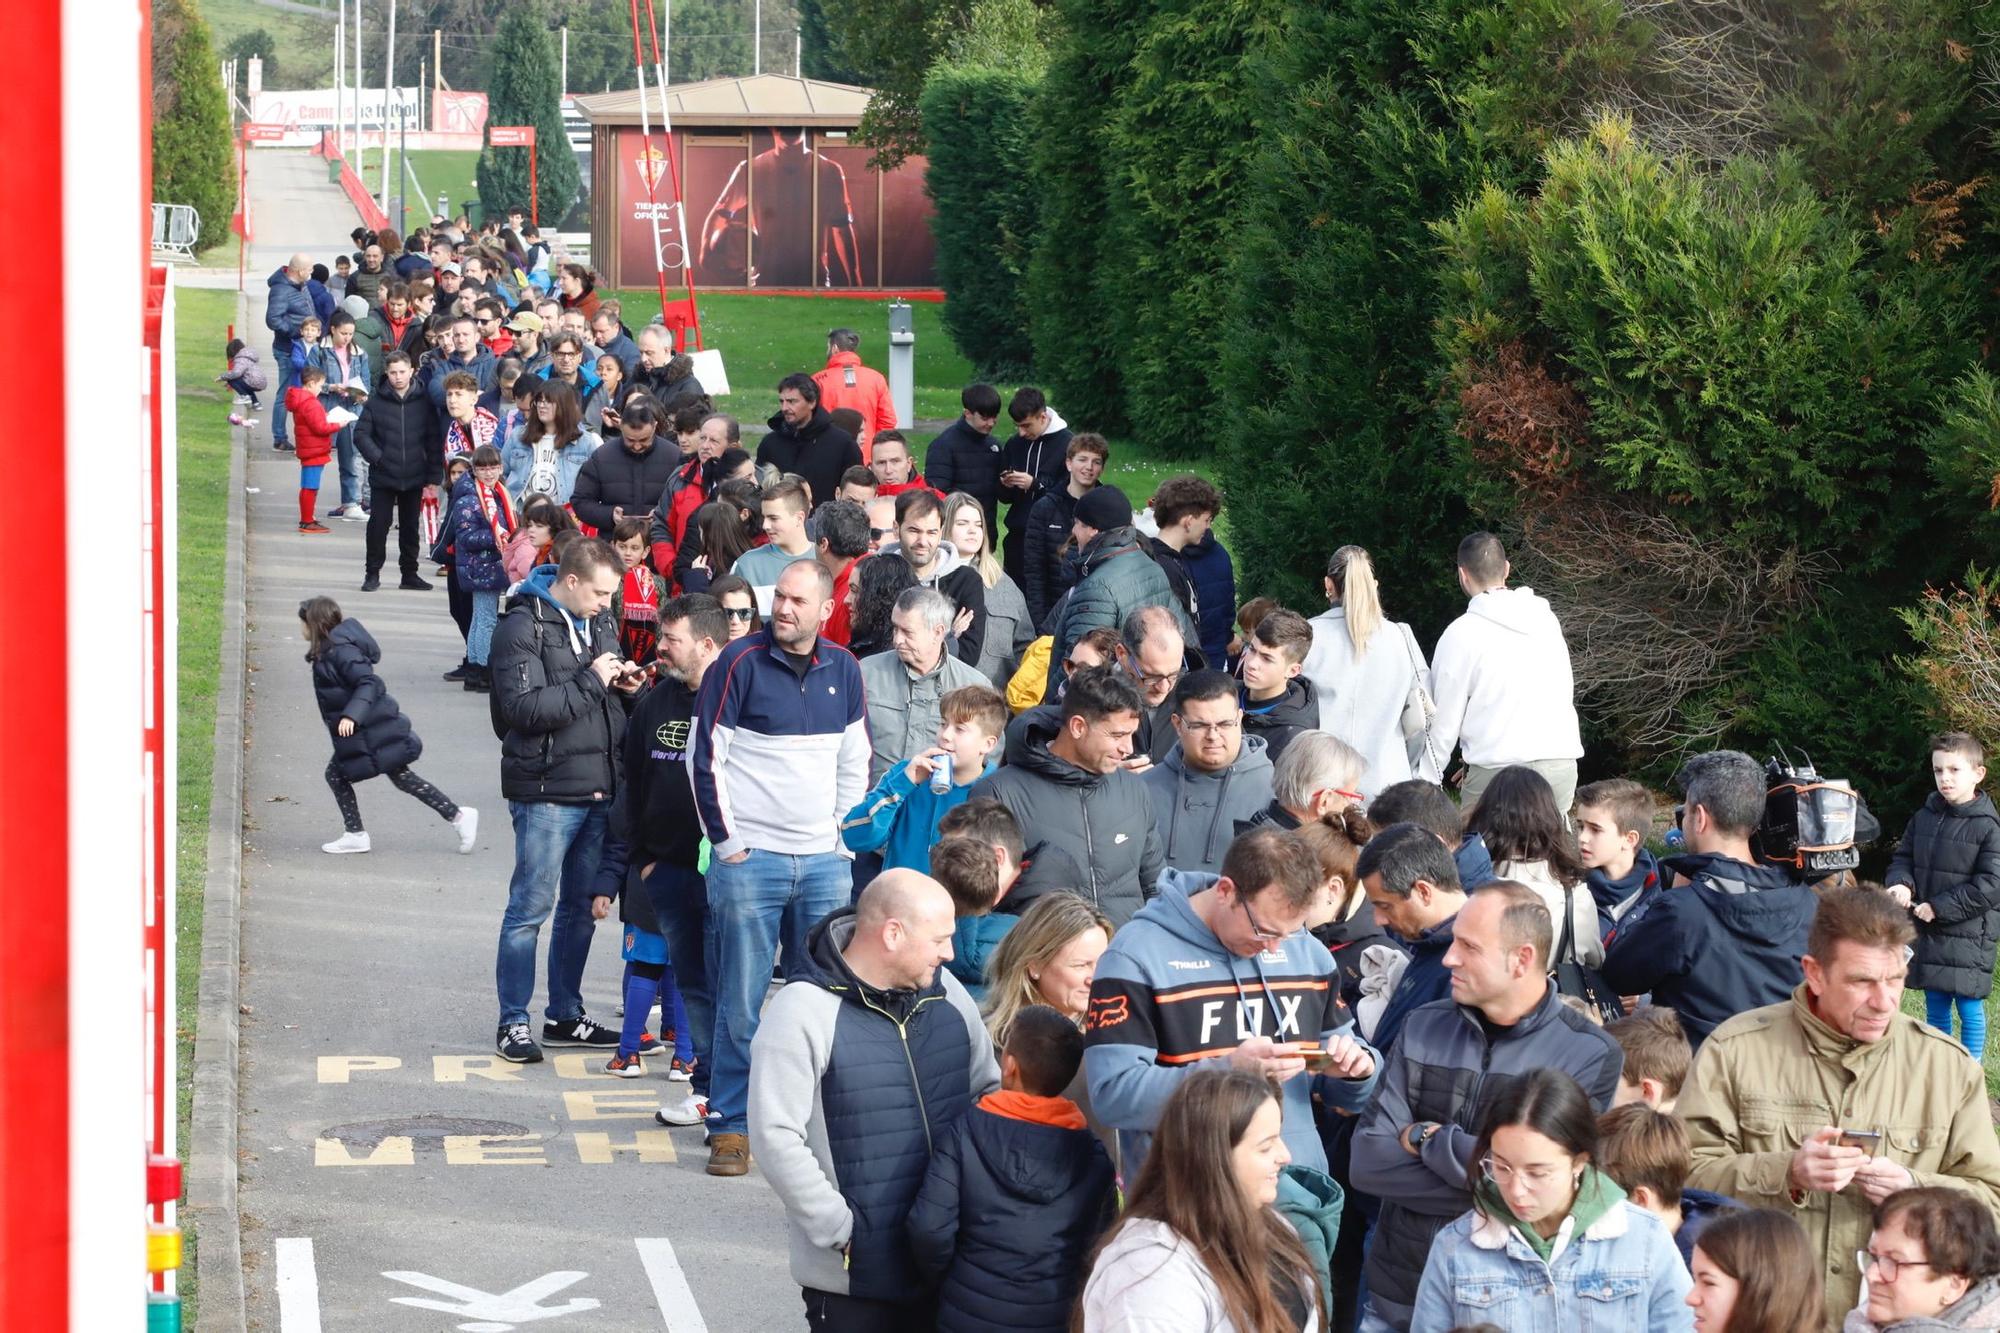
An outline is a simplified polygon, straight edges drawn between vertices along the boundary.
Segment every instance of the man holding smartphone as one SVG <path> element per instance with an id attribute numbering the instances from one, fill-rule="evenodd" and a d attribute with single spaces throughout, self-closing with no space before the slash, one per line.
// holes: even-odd
<path id="1" fill-rule="evenodd" d="M 1701 1048 L 1675 1109 L 1688 1128 L 1693 1162 L 1688 1184 L 1789 1212 L 1802 1223 L 1823 1266 L 1827 1327 L 1835 1327 L 1856 1304 L 1863 1277 L 1856 1254 L 1868 1244 L 1874 1207 L 1895 1191 L 1915 1186 L 1944 1186 L 1972 1191 L 1990 1209 L 2000 1209 L 2000 1142 L 1995 1141 L 1981 1065 L 1947 1035 L 1899 1011 L 1914 933 L 1906 908 L 1876 888 L 1829 890 L 1819 898 L 1803 957 L 1804 981 L 1786 1002 L 1749 1010 L 1721 1024 Z"/>
<path id="2" fill-rule="evenodd" d="M 1095 1115 L 1118 1132 L 1122 1175 L 1135 1178 L 1164 1104 L 1191 1070 L 1215 1058 L 1280 1081 L 1284 1139 L 1293 1161 L 1325 1171 L 1328 1161 L 1313 1117 L 1313 1094 L 1332 1110 L 1353 1113 L 1366 1105 L 1377 1081 L 1378 1055 L 1354 1033 L 1351 1016 L 1340 998 L 1331 954 L 1303 928 L 1320 883 L 1317 858 L 1296 833 L 1269 827 L 1249 830 L 1231 842 L 1218 875 L 1165 870 L 1157 894 L 1117 934 L 1096 967 L 1086 1018 L 1085 1072 Z"/>

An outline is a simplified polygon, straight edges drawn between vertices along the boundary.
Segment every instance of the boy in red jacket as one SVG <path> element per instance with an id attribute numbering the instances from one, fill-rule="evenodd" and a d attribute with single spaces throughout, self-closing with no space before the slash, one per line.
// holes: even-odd
<path id="1" fill-rule="evenodd" d="M 316 501 L 324 466 L 332 455 L 332 436 L 340 429 L 329 421 L 317 398 L 326 380 L 324 370 L 308 365 L 299 372 L 299 382 L 286 390 L 286 408 L 295 420 L 294 437 L 297 460 L 300 464 L 299 531 L 303 533 L 325 533 L 330 530 L 315 519 Z"/>

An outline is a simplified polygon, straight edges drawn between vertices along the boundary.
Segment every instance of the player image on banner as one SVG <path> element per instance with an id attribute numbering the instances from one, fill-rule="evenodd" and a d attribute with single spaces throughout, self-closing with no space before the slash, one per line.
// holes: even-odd
<path id="1" fill-rule="evenodd" d="M 845 172 L 840 165 L 812 150 L 806 130 L 759 130 L 770 135 L 771 144 L 733 172 L 700 227 L 696 280 L 709 286 L 854 287 L 866 285 Z"/>

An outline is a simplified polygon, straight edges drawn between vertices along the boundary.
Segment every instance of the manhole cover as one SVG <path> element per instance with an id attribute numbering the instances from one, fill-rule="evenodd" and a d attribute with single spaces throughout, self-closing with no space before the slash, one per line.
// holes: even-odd
<path id="1" fill-rule="evenodd" d="M 338 1140 L 349 1146 L 372 1146 L 389 1137 L 407 1137 L 417 1143 L 429 1142 L 440 1143 L 448 1136 L 524 1136 L 531 1132 L 526 1126 L 509 1122 L 438 1115 L 413 1116 L 351 1123 L 330 1128 L 321 1133 L 320 1138 Z"/>

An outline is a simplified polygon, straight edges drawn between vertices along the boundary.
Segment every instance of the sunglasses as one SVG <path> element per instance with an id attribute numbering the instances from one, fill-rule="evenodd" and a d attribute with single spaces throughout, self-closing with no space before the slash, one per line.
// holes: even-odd
<path id="1" fill-rule="evenodd" d="M 879 539 L 891 535 L 895 532 L 895 528 L 877 528 L 871 527 L 869 531 L 872 539 Z"/>
<path id="2" fill-rule="evenodd" d="M 723 612 L 728 619 L 733 620 L 749 621 L 754 617 L 754 608 L 736 608 L 724 607 Z"/>

